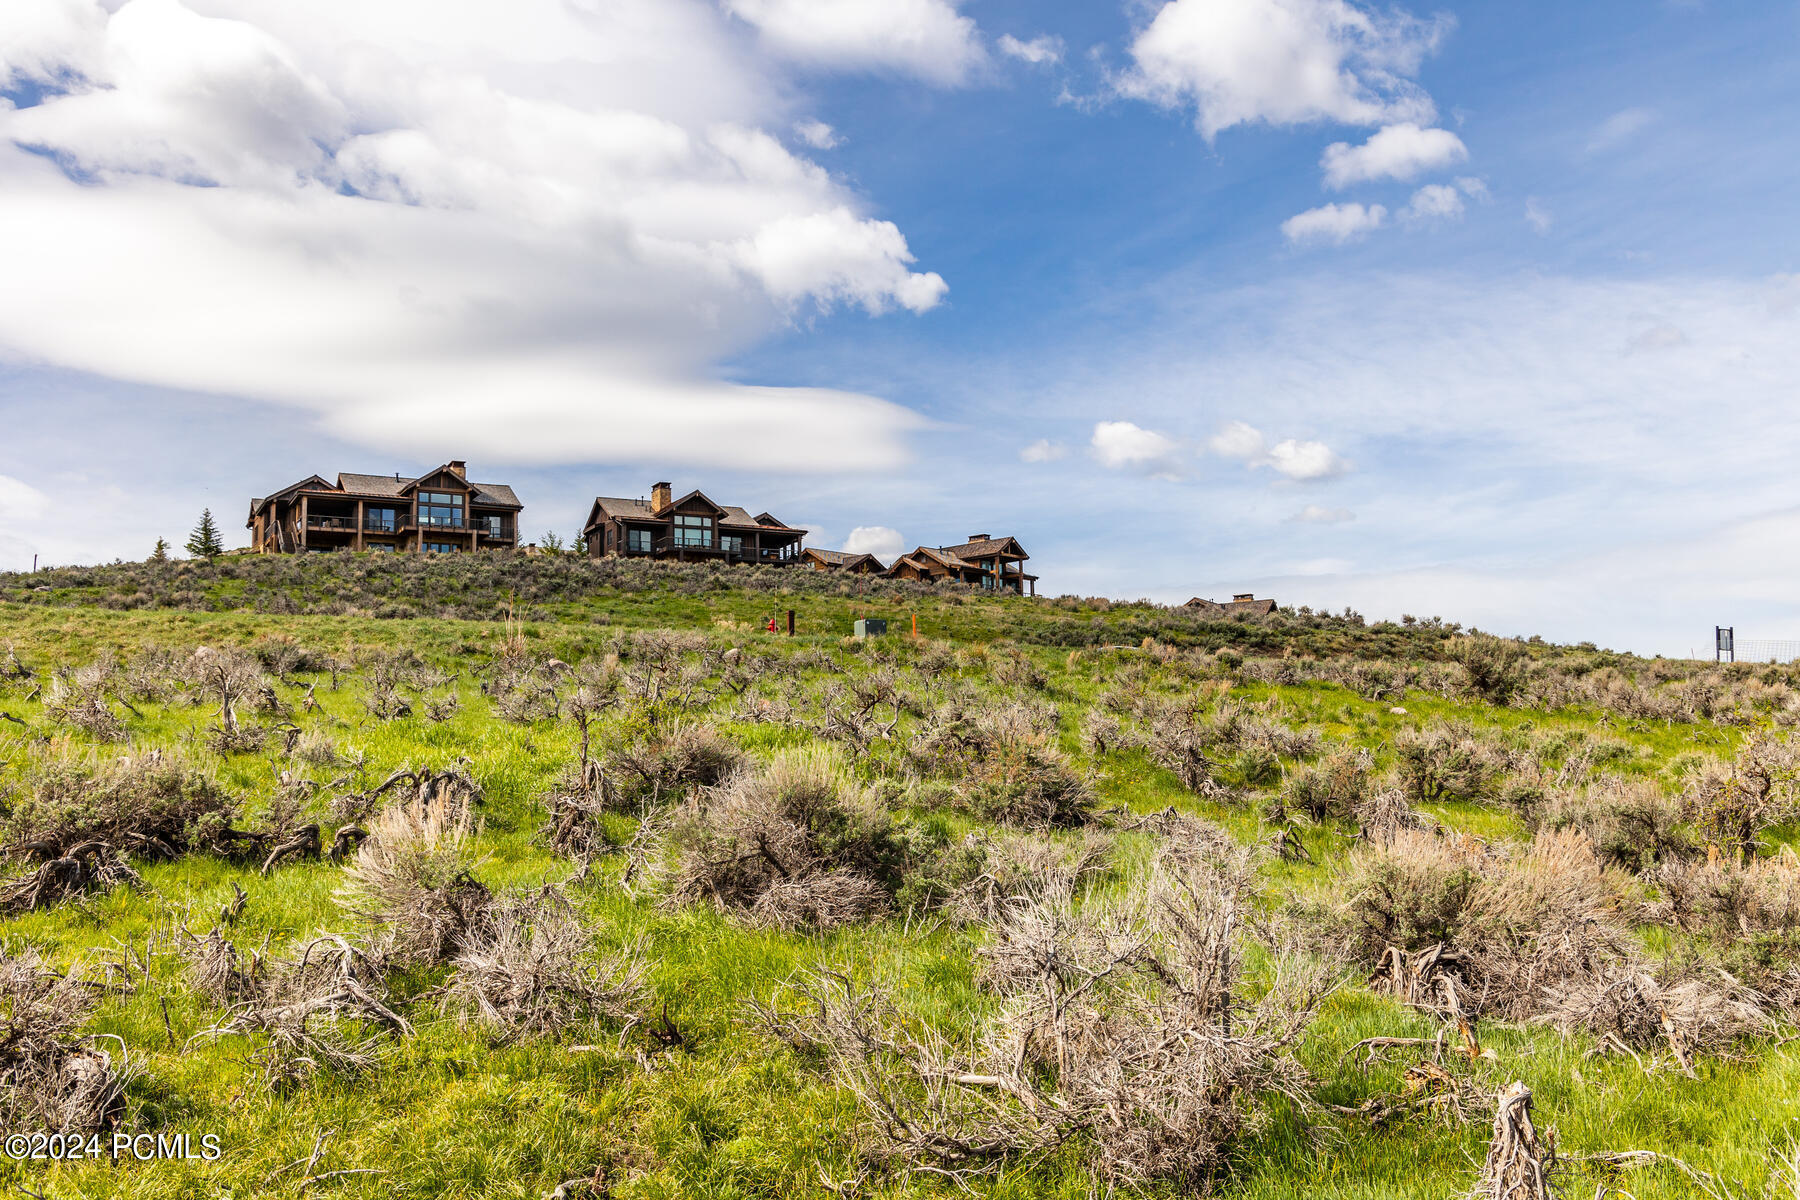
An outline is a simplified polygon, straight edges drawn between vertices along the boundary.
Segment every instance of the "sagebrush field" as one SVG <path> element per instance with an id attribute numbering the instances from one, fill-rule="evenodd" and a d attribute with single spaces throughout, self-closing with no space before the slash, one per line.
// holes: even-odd
<path id="1" fill-rule="evenodd" d="M 106 566 L 0 577 L 0 1018 L 3 1132 L 215 1136 L 215 1159 L 0 1162 L 0 1184 L 46 1197 L 329 1196 L 361 1197 L 1220 1196 L 1246 1197 L 1800 1197 L 1800 859 L 1795 855 L 1800 677 L 1789 667 L 1674 662 L 1491 637 L 1433 618 L 1390 625 L 1303 610 L 1225 621 L 1143 603 L 1021 598 L 787 571 L 524 556 L 335 556 Z M 858 616 L 886 618 L 888 637 L 847 638 Z M 763 632 L 793 608 L 798 637 Z"/>

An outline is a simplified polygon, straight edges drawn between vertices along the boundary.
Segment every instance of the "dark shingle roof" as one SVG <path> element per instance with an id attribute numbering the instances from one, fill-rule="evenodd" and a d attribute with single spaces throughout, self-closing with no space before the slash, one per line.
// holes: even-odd
<path id="1" fill-rule="evenodd" d="M 474 491 L 473 502 L 479 504 L 518 507 L 523 507 L 510 485 L 471 482 L 470 486 Z"/>
<path id="2" fill-rule="evenodd" d="M 1010 543 L 1022 557 L 1029 557 L 1015 539 L 1010 537 L 1003 537 L 978 540 L 941 548 L 949 553 L 963 559 L 975 559 L 993 556 L 1005 552 Z"/>
<path id="3" fill-rule="evenodd" d="M 613 497 L 597 497 L 595 502 L 608 517 L 637 520 L 659 520 L 648 501 Z M 752 517 L 742 506 L 719 505 L 723 512 L 720 522 L 722 526 L 747 529 L 770 528 L 786 530 L 791 528 L 771 517 L 767 522 Z"/>

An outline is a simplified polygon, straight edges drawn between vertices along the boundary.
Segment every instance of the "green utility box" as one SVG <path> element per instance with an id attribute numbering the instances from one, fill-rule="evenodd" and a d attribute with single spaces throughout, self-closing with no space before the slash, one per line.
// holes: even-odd
<path id="1" fill-rule="evenodd" d="M 857 619 L 854 624 L 854 636 L 860 639 L 875 636 L 884 636 L 887 632 L 887 621 L 883 619 Z"/>

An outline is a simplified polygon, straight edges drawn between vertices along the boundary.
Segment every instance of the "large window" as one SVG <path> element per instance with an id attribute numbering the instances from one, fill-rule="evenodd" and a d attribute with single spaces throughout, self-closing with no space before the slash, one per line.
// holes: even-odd
<path id="1" fill-rule="evenodd" d="M 677 515 L 674 519 L 674 544 L 678 547 L 710 547 L 712 543 L 713 518 L 704 516 Z"/>
<path id="2" fill-rule="evenodd" d="M 388 532 L 395 532 L 399 524 L 399 510 L 391 507 L 370 507 L 364 509 L 364 528 L 371 531 Z"/>
<path id="3" fill-rule="evenodd" d="M 458 543 L 446 542 L 433 542 L 429 541 L 424 544 L 424 551 L 438 553 L 456 553 L 464 550 L 464 546 Z"/>
<path id="4" fill-rule="evenodd" d="M 743 548 L 743 538 L 740 536 L 720 535 L 720 549 L 730 553 L 741 553 Z"/>
<path id="5" fill-rule="evenodd" d="M 449 528 L 464 528 L 464 496 L 456 493 L 420 492 L 418 498 L 418 513 L 420 525 L 426 527 Z"/>
<path id="6" fill-rule="evenodd" d="M 652 549 L 653 534 L 651 530 L 634 528 L 627 531 L 627 548 L 630 552 L 649 553 Z"/>
<path id="7" fill-rule="evenodd" d="M 396 552 L 397 548 L 393 543 L 371 543 L 367 545 L 367 549 L 374 552 L 387 553 L 391 553 Z"/>
<path id="8" fill-rule="evenodd" d="M 505 518 L 498 514 L 477 514 L 474 518 L 474 522 L 481 531 L 490 536 L 500 538 L 509 536 L 509 531 L 506 527 Z"/>

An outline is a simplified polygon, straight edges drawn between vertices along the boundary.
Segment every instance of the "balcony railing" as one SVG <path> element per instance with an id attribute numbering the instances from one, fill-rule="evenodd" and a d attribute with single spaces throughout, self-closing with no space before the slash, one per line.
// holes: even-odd
<path id="1" fill-rule="evenodd" d="M 776 548 L 760 548 L 745 546 L 734 549 L 728 549 L 712 543 L 689 544 L 679 543 L 671 536 L 654 540 L 648 548 L 628 543 L 623 549 L 623 554 L 640 556 L 651 555 L 659 556 L 673 554 L 722 559 L 726 561 L 772 564 L 798 560 L 802 548 L 798 545 Z"/>

